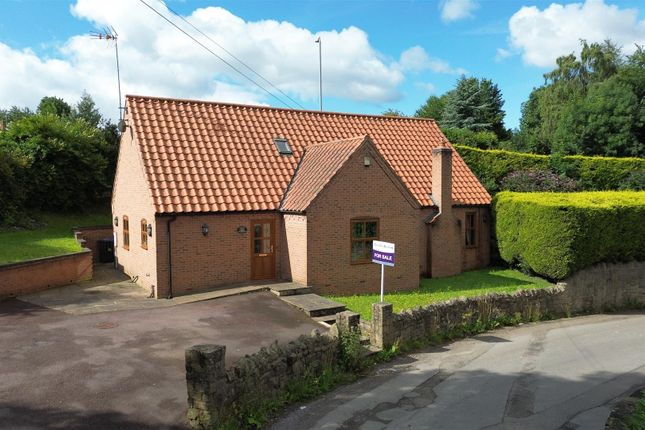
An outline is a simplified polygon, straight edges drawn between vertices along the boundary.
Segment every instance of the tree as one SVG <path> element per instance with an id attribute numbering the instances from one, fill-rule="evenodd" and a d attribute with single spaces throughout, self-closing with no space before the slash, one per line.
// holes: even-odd
<path id="1" fill-rule="evenodd" d="M 36 209 L 59 210 L 79 209 L 104 200 L 111 186 L 106 179 L 107 161 L 105 157 L 106 143 L 100 130 L 90 126 L 83 120 L 42 113 L 38 113 L 13 122 L 3 135 L 4 144 L 19 157 L 25 161 L 25 169 L 28 176 L 26 183 L 28 198 L 27 205 Z"/>
<path id="2" fill-rule="evenodd" d="M 12 106 L 10 109 L 4 110 L 0 110 L 0 131 L 1 131 L 7 128 L 11 122 L 25 117 L 33 114 L 29 108 L 20 108 L 16 106 Z"/>
<path id="3" fill-rule="evenodd" d="M 42 98 L 39 104 L 37 109 L 37 113 L 47 115 L 53 115 L 61 117 L 69 117 L 72 112 L 72 108 L 61 98 L 53 96 L 47 96 Z"/>
<path id="4" fill-rule="evenodd" d="M 640 46 L 631 56 L 625 57 L 617 46 L 609 41 L 590 44 L 583 40 L 579 59 L 574 54 L 558 57 L 556 69 L 545 74 L 545 84 L 533 90 L 528 99 L 523 105 L 519 132 L 514 142 L 515 149 L 542 153 L 620 156 L 644 156 L 643 142 L 645 137 L 645 54 Z"/>
<path id="5" fill-rule="evenodd" d="M 94 127 L 98 127 L 103 123 L 103 118 L 98 109 L 92 97 L 88 93 L 84 91 L 79 101 L 76 105 L 73 113 L 74 117 L 82 119 L 86 121 L 90 126 Z"/>
<path id="6" fill-rule="evenodd" d="M 447 94 L 445 105 L 440 123 L 443 128 L 462 128 L 474 131 L 493 131 L 500 138 L 506 138 L 507 134 L 503 121 L 505 114 L 502 108 L 504 103 L 501 92 L 496 84 L 487 79 L 469 78 L 462 76 L 458 81 L 455 88 Z"/>
<path id="7" fill-rule="evenodd" d="M 404 117 L 406 116 L 402 111 L 395 109 L 390 108 L 388 109 L 382 113 L 383 116 L 396 117 Z"/>
<path id="8" fill-rule="evenodd" d="M 432 95 L 426 101 L 415 113 L 414 117 L 425 118 L 429 118 L 434 119 L 437 121 L 441 121 L 445 107 L 447 95 L 437 96 Z"/>

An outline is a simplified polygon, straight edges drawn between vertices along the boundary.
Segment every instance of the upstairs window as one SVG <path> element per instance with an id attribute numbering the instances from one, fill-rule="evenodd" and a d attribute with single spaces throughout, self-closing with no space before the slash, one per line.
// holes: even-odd
<path id="1" fill-rule="evenodd" d="M 371 262 L 371 257 L 373 244 L 373 240 L 379 240 L 379 224 L 378 219 L 356 219 L 351 221 L 351 264 L 358 264 L 367 263 Z"/>
<path id="2" fill-rule="evenodd" d="M 123 215 L 123 248 L 127 250 L 129 250 L 129 244 L 130 240 L 129 231 L 129 220 L 127 215 Z"/>
<path id="3" fill-rule="evenodd" d="M 145 219 L 141 219 L 141 247 L 142 248 L 147 250 L 148 249 L 147 238 L 148 237 L 147 232 L 147 222 Z"/>
<path id="4" fill-rule="evenodd" d="M 293 154 L 292 150 L 286 138 L 274 138 L 273 141 L 280 155 L 289 155 Z"/>
<path id="5" fill-rule="evenodd" d="M 476 225 L 476 212 L 466 212 L 465 225 L 465 243 L 466 247 L 474 247 L 477 245 L 476 240 L 477 236 Z"/>

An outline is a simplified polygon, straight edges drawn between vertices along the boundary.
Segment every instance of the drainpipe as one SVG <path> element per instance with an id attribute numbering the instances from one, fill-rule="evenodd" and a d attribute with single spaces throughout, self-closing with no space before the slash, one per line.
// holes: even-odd
<path id="1" fill-rule="evenodd" d="M 173 291 L 172 262 L 172 243 L 171 228 L 171 224 L 177 219 L 176 215 L 169 219 L 167 223 L 168 247 L 168 258 L 169 286 L 169 290 L 167 298 L 172 300 L 173 296 Z"/>

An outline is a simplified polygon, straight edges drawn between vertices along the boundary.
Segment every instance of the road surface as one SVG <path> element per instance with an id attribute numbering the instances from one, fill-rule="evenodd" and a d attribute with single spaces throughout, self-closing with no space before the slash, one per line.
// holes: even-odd
<path id="1" fill-rule="evenodd" d="M 306 405 L 299 406 L 272 426 L 273 430 L 294 429 L 434 429 L 521 429 L 602 430 L 613 403 L 645 384 L 645 313 L 627 313 L 581 317 L 507 328 L 400 358 L 375 370 L 372 375 L 354 384 L 342 388 Z"/>

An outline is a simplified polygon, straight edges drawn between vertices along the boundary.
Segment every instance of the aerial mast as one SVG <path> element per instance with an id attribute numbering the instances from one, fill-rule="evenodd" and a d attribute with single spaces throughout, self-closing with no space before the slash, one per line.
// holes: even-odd
<path id="1" fill-rule="evenodd" d="M 111 25 L 109 29 L 105 28 L 99 32 L 94 32 L 90 33 L 93 38 L 101 40 L 112 41 L 114 42 L 116 61 L 117 80 L 118 86 L 118 94 L 119 102 L 118 106 L 119 112 L 119 129 L 121 129 L 123 118 L 123 112 L 125 108 L 122 105 L 122 96 L 121 92 L 120 71 L 119 59 L 118 44 L 118 34 L 114 28 Z"/>

